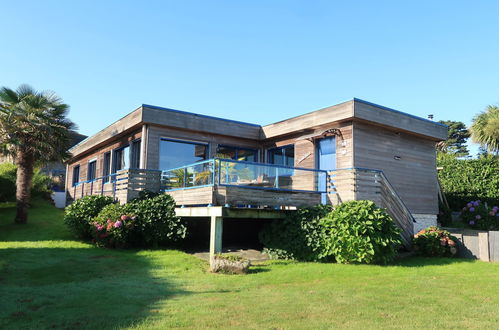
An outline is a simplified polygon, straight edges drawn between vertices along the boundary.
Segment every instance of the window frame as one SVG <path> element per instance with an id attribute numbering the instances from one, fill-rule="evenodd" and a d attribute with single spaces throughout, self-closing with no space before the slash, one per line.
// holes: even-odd
<path id="1" fill-rule="evenodd" d="M 277 147 L 274 147 L 266 149 L 266 163 L 269 164 L 280 165 L 288 167 L 295 167 L 295 144 L 288 144 L 286 145 L 281 146 Z M 285 149 L 289 148 L 292 147 L 293 149 L 293 164 L 291 165 L 283 164 L 279 164 L 271 163 L 270 160 L 270 153 L 276 150 L 282 150 L 281 154 L 284 158 L 285 155 L 284 152 Z"/>
<path id="2" fill-rule="evenodd" d="M 108 151 L 103 154 L 103 161 L 102 172 L 103 182 L 106 183 L 110 181 L 112 168 L 112 152 L 110 151 Z M 108 156 L 108 163 L 106 163 L 106 156 Z"/>
<path id="3" fill-rule="evenodd" d="M 135 169 L 140 169 L 141 157 L 141 138 L 133 140 L 129 143 L 130 151 L 130 167 L 128 168 Z M 133 164 L 136 159 L 137 163 L 138 164 Z M 138 166 L 133 166 L 133 165 L 137 165 Z M 138 149 L 138 154 L 137 152 Z"/>
<path id="4" fill-rule="evenodd" d="M 210 159 L 210 144 L 211 143 L 198 140 L 182 139 L 161 136 L 159 140 L 159 155 L 158 168 L 161 169 L 161 141 L 173 142 L 180 143 L 195 145 L 201 145 L 206 147 L 205 155 L 205 159 L 203 160 L 207 160 Z"/>
<path id="5" fill-rule="evenodd" d="M 253 162 L 259 163 L 260 158 L 259 157 L 259 151 L 260 150 L 247 147 L 242 147 L 230 145 L 221 144 L 217 144 L 216 154 L 220 153 L 219 152 L 219 148 L 230 148 L 235 149 L 236 153 L 235 154 L 235 159 L 231 159 L 234 160 L 239 161 L 238 159 L 238 155 L 240 150 L 252 151 L 255 152 L 255 161 Z"/>
<path id="6" fill-rule="evenodd" d="M 97 177 L 97 158 L 93 158 L 93 159 L 88 160 L 87 165 L 87 181 L 95 181 L 95 180 Z M 92 163 L 94 167 L 95 167 L 93 173 L 93 178 L 91 178 L 91 174 L 90 167 Z"/>
<path id="7" fill-rule="evenodd" d="M 79 184 L 80 180 L 80 164 L 78 164 L 74 166 L 72 170 L 72 187 L 76 187 Z M 77 172 L 77 175 L 75 175 L 75 172 Z"/>
<path id="8" fill-rule="evenodd" d="M 130 149 L 130 144 L 126 144 L 114 149 L 113 148 L 112 157 L 112 172 L 110 173 L 114 174 L 118 172 L 116 171 L 120 171 L 126 169 L 126 168 L 121 169 L 117 170 L 116 167 L 116 163 L 118 159 L 118 157 L 116 157 L 116 153 L 128 147 Z M 129 154 L 128 161 L 130 166 L 131 156 L 131 150 L 129 149 Z"/>

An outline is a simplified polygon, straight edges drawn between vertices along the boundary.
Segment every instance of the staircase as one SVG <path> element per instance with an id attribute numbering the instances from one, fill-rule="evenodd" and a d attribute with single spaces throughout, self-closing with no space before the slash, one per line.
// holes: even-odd
<path id="1" fill-rule="evenodd" d="M 401 237 L 403 244 L 408 250 L 412 248 L 413 226 L 414 218 L 402 200 L 398 195 L 383 172 L 379 170 L 360 168 L 351 168 L 349 169 L 341 169 L 328 172 L 328 195 L 330 202 L 334 205 L 347 201 L 354 200 L 372 200 L 380 207 L 385 208 L 387 212 L 392 218 L 401 231 Z"/>

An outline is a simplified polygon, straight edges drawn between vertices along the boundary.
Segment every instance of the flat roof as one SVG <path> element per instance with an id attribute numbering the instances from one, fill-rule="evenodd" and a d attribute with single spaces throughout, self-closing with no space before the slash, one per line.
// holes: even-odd
<path id="1" fill-rule="evenodd" d="M 392 127 L 428 138 L 437 141 L 445 140 L 447 136 L 447 126 L 427 119 L 357 98 L 331 106 L 263 126 L 257 124 L 200 114 L 147 104 L 143 104 L 130 113 L 72 147 L 69 151 L 76 156 L 97 145 L 101 144 L 111 138 L 141 124 L 151 124 L 176 128 L 192 130 L 256 140 L 262 140 L 296 132 L 303 129 L 335 122 L 357 119 L 388 127 Z M 234 124 L 229 127 L 219 123 Z"/>

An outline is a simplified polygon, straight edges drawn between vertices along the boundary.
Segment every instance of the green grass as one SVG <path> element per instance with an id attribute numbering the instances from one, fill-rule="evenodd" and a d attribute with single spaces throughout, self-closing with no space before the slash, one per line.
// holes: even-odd
<path id="1" fill-rule="evenodd" d="M 0 208 L 0 329 L 55 328 L 71 329 L 144 328 L 163 329 L 168 327 L 191 328 L 318 328 L 499 328 L 499 264 L 457 259 L 438 259 L 410 258 L 391 266 L 350 265 L 284 262 L 269 262 L 256 266 L 250 275 L 223 275 L 206 273 L 207 263 L 180 251 L 165 250 L 143 251 L 117 251 L 98 248 L 72 239 L 62 223 L 62 212 L 42 202 L 36 202 L 30 214 L 29 225 L 11 225 L 14 208 Z"/>

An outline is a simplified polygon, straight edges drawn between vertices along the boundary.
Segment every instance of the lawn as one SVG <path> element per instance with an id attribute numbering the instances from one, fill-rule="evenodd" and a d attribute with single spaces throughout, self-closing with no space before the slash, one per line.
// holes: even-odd
<path id="1" fill-rule="evenodd" d="M 62 224 L 62 212 L 38 200 L 31 210 L 29 224 L 25 226 L 11 224 L 14 208 L 0 208 L 0 329 L 34 328 L 93 329 L 126 328 L 138 329 L 149 328 L 161 329 L 169 327 L 190 328 L 325 328 L 347 327 L 362 328 L 499 328 L 499 264 L 457 259 L 437 259 L 411 258 L 390 266 L 349 265 L 287 262 L 269 262 L 256 266 L 250 275 L 220 275 L 208 273 L 206 263 L 181 251 L 163 250 L 141 251 L 134 250 L 120 251 L 101 249 L 73 239 Z"/>

